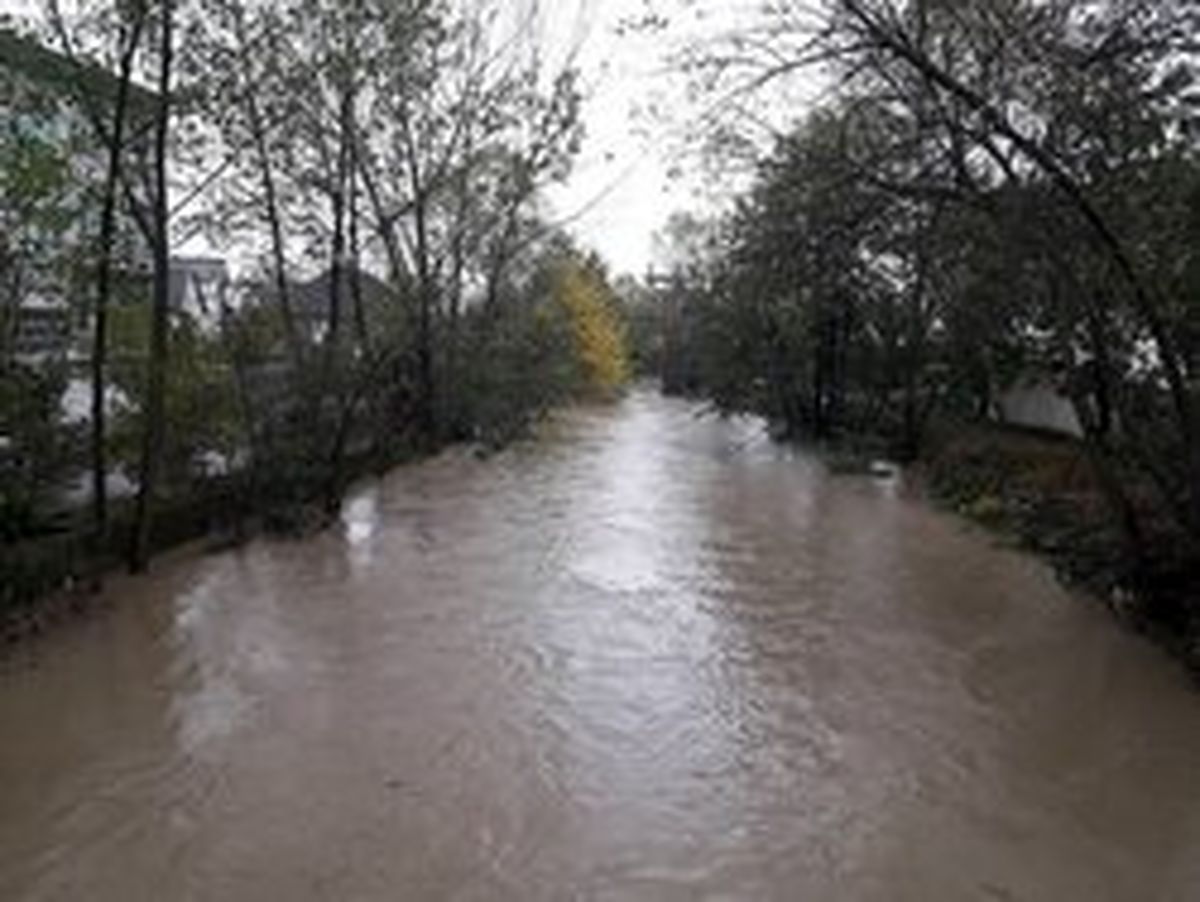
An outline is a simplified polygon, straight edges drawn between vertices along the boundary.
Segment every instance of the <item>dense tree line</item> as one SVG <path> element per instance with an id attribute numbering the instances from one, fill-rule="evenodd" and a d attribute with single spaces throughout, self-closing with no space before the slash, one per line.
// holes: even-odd
<path id="1" fill-rule="evenodd" d="M 265 511 L 284 524 L 334 512 L 347 482 L 363 471 L 458 440 L 504 441 L 569 394 L 623 380 L 623 339 L 603 270 L 583 257 L 542 214 L 542 190 L 567 176 L 581 136 L 577 79 L 570 59 L 551 70 L 538 43 L 538 5 L 430 0 L 330 2 L 323 0 L 167 0 L 95 3 L 47 4 L 40 28 L 25 40 L 53 48 L 58 81 L 48 120 L 58 119 L 65 98 L 84 149 L 42 141 L 20 185 L 29 217 L 65 208 L 65 181 L 88 186 L 76 227 L 50 243 L 79 271 L 71 281 L 40 247 L 24 247 L 25 259 L 53 271 L 91 332 L 85 354 L 90 382 L 91 545 L 98 553 L 121 540 L 133 567 L 144 567 L 154 543 L 155 511 L 219 482 L 225 505 L 246 515 Z M 15 538 L 37 533 L 36 519 L 71 461 L 31 473 L 22 463 L 36 460 L 64 378 L 46 382 L 51 363 L 26 366 L 4 353 L 6 393 L 20 376 L 32 384 L 4 413 L 6 504 L 26 513 Z M 249 268 L 252 275 L 187 310 L 172 305 L 171 250 L 199 237 Z M 136 503 L 115 522 L 106 493 L 109 476 L 123 464 L 136 487 Z M 92 161 L 75 179 L 56 178 L 57 169 L 82 153 Z M 51 235 L 26 220 L 28 234 Z M 7 139 L 2 152 L 22 150 Z"/>
<path id="2" fill-rule="evenodd" d="M 999 393 L 1019 376 L 1033 374 L 1071 400 L 1111 515 L 1135 560 L 1145 560 L 1165 536 L 1194 552 L 1200 539 L 1200 161 L 1197 157 L 1196 4 L 1139 0 L 828 0 L 764 10 L 759 29 L 740 37 L 726 53 L 709 50 L 709 87 L 751 86 L 820 64 L 830 87 L 823 102 L 767 153 L 733 213 L 700 229 L 704 239 L 679 270 L 675 355 L 667 364 L 675 385 L 710 396 L 722 407 L 762 412 L 789 432 L 823 436 L 868 431 L 884 434 L 904 457 L 918 453 L 931 418 L 986 419 Z"/>

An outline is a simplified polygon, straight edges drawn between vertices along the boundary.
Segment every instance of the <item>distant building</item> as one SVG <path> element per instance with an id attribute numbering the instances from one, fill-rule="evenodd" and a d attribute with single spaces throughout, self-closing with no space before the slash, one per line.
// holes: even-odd
<path id="1" fill-rule="evenodd" d="M 103 110 L 113 95 L 118 80 L 103 67 L 75 61 L 10 28 L 0 27 L 0 165 L 12 168 L 33 164 L 50 185 L 41 197 L 8 197 L 8 191 L 20 192 L 22 181 L 0 179 L 0 324 L 0 351 L 28 364 L 69 355 L 74 326 L 84 324 L 84 305 L 72 302 L 91 285 L 89 254 L 99 223 L 94 191 L 105 173 L 106 154 L 87 115 L 90 104 Z M 147 262 L 130 221 L 119 220 L 114 253 L 122 274 L 145 271 Z M 146 117 L 155 95 L 135 85 L 130 94 L 131 118 Z"/>
<path id="2" fill-rule="evenodd" d="M 1084 432 L 1072 401 L 1062 393 L 1054 380 L 1032 375 L 1025 375 L 1017 380 L 996 399 L 997 416 L 1001 422 L 1011 425 L 1052 432 L 1076 438 L 1083 438 Z"/>
<path id="3" fill-rule="evenodd" d="M 365 270 L 346 268 L 341 271 L 339 282 L 339 329 L 344 339 L 353 341 L 361 312 L 364 326 L 370 331 L 376 331 L 397 301 L 396 292 L 385 282 Z M 309 344 L 320 344 L 325 341 L 331 319 L 332 297 L 332 272 L 328 269 L 308 281 L 289 281 L 287 286 L 290 308 L 299 339 Z M 273 306 L 279 303 L 278 292 L 274 284 L 257 283 L 246 287 L 246 292 L 255 304 Z"/>
<path id="4" fill-rule="evenodd" d="M 25 294 L 16 305 L 9 346 L 13 359 L 29 366 L 53 360 L 67 360 L 80 355 L 71 353 L 85 341 L 76 326 L 85 321 L 62 295 Z M 227 264 L 221 259 L 185 257 L 170 259 L 169 304 L 172 312 L 182 312 L 206 329 L 216 329 L 222 309 L 228 303 L 231 285 Z M 139 273 L 131 279 L 126 275 L 126 284 L 134 283 L 139 293 L 149 296 L 149 274 Z"/>
<path id="5" fill-rule="evenodd" d="M 339 281 L 339 328 L 344 335 L 354 335 L 356 327 L 356 298 L 361 301 L 363 318 L 369 328 L 393 298 L 394 293 L 388 285 L 368 272 L 347 267 L 341 270 Z M 289 291 L 297 326 L 304 338 L 315 343 L 323 343 L 328 330 L 332 304 L 332 271 L 327 270 L 307 282 L 293 284 Z"/>
<path id="6" fill-rule="evenodd" d="M 364 327 L 370 334 L 377 334 L 397 304 L 396 294 L 389 285 L 366 271 L 358 270 L 356 287 L 352 269 L 344 269 L 341 274 L 339 292 L 339 346 L 345 349 L 358 349 L 359 316 Z M 296 406 L 294 363 L 281 340 L 269 359 L 252 364 L 245 373 L 246 389 L 253 407 L 277 418 L 286 417 Z M 288 297 L 299 342 L 311 348 L 325 345 L 328 336 L 332 297 L 332 272 L 327 270 L 309 281 L 288 283 Z M 258 284 L 242 286 L 249 303 L 271 307 L 280 303 L 275 285 Z"/>
<path id="7" fill-rule="evenodd" d="M 226 261 L 220 258 L 204 257 L 172 257 L 170 261 L 169 284 L 169 305 L 171 310 L 184 312 L 201 324 L 210 326 L 218 322 L 222 310 L 230 301 L 232 284 Z"/>
<path id="8" fill-rule="evenodd" d="M 10 345 L 13 358 L 27 365 L 41 364 L 51 359 L 65 359 L 68 355 L 72 340 L 72 316 L 70 306 L 63 299 L 47 299 L 36 295 L 25 297 L 17 308 Z"/>

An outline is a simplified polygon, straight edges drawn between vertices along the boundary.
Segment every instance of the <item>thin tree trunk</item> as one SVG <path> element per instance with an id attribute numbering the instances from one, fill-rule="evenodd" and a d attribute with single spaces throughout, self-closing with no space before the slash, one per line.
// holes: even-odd
<path id="1" fill-rule="evenodd" d="M 418 342 L 417 346 L 418 422 L 423 440 L 433 446 L 437 441 L 437 422 L 433 349 L 433 308 L 435 297 L 429 245 L 427 198 L 410 125 L 406 119 L 403 124 L 407 147 L 408 171 L 413 197 L 416 240 L 416 263 L 418 282 Z"/>
<path id="2" fill-rule="evenodd" d="M 260 112 L 251 92 L 247 97 L 247 113 L 260 166 L 260 175 L 264 198 L 264 212 L 271 238 L 272 268 L 277 298 L 287 343 L 295 367 L 299 370 L 301 359 L 301 347 L 294 314 L 290 299 L 284 236 L 272 163 Z"/>
<path id="3" fill-rule="evenodd" d="M 1013 125 L 1009 118 L 988 99 L 938 65 L 902 31 L 891 30 L 860 0 L 841 0 L 842 6 L 862 27 L 866 34 L 878 47 L 914 68 L 932 84 L 946 91 L 979 115 L 987 126 L 1006 138 L 1051 181 L 1077 211 L 1130 290 L 1134 308 L 1146 327 L 1159 357 L 1184 451 L 1188 478 L 1189 529 L 1194 537 L 1200 537 L 1200 429 L 1197 425 L 1200 409 L 1190 390 L 1178 346 L 1165 318 L 1160 299 L 1154 289 L 1142 278 L 1129 252 L 1108 221 L 1087 196 L 1077 179 L 1048 151 Z"/>
<path id="4" fill-rule="evenodd" d="M 11 277 L 3 287 L 5 294 L 0 301 L 0 368 L 6 369 L 12 361 L 19 323 L 19 302 L 23 289 L 22 280 L 19 265 L 14 263 Z M 0 258 L 0 265 L 5 262 Z"/>
<path id="5" fill-rule="evenodd" d="M 221 292 L 218 298 L 219 325 L 223 346 L 228 350 L 228 360 L 232 372 L 235 398 L 249 454 L 245 481 L 237 480 L 240 489 L 238 502 L 233 513 L 234 542 L 242 542 L 246 536 L 245 515 L 254 509 L 258 498 L 259 469 L 264 459 L 263 444 L 256 428 L 258 420 L 254 407 L 250 388 L 244 351 L 246 344 L 242 331 L 237 325 L 225 293 Z"/>
<path id="6" fill-rule="evenodd" d="M 369 356 L 370 342 L 364 309 L 360 265 L 361 265 L 359 192 L 357 176 L 357 143 L 355 139 L 351 145 L 351 164 L 349 172 L 349 192 L 348 215 L 350 276 L 350 286 L 357 343 L 364 357 Z"/>
<path id="7" fill-rule="evenodd" d="M 147 386 L 147 397 L 134 531 L 130 554 L 130 567 L 134 572 L 145 571 L 149 560 L 154 500 L 163 451 L 165 428 L 165 401 L 169 314 L 169 218 L 167 176 L 167 146 L 171 109 L 170 91 L 173 56 L 173 0 L 162 0 L 157 122 L 155 127 L 154 263 L 152 320 Z"/>
<path id="8" fill-rule="evenodd" d="M 264 214 L 271 240 L 272 274 L 287 344 L 296 376 L 300 373 L 302 362 L 302 350 L 290 297 L 290 291 L 287 279 L 287 267 L 284 234 L 271 151 L 267 143 L 267 127 L 257 101 L 255 88 L 251 85 L 243 94 L 246 116 L 259 166 L 259 177 L 263 193 Z M 248 57 L 248 41 L 242 16 L 239 9 L 234 20 L 242 69 L 250 72 L 250 61 Z"/>
<path id="9" fill-rule="evenodd" d="M 909 460 L 915 459 L 919 453 L 924 431 L 924 414 L 921 410 L 920 395 L 921 371 L 925 364 L 926 298 L 928 290 L 928 261 L 924 246 L 924 224 L 921 224 L 915 250 L 916 276 L 906 312 L 906 335 L 904 359 L 904 394 L 902 455 Z"/>
<path id="10" fill-rule="evenodd" d="M 103 554 L 108 534 L 108 517 L 105 389 L 107 376 L 107 316 L 111 291 L 117 198 L 120 182 L 127 109 L 133 64 L 145 19 L 144 11 L 139 9 L 121 50 L 118 85 L 115 99 L 112 128 L 109 134 L 107 170 L 104 186 L 97 258 L 96 304 L 94 314 L 91 363 L 91 410 L 92 518 L 92 549 L 94 554 Z"/>
<path id="11" fill-rule="evenodd" d="M 326 397 L 330 400 L 337 424 L 329 423 L 334 430 L 334 440 L 329 455 L 324 504 L 327 514 L 334 513 L 340 497 L 348 424 L 353 421 L 353 411 L 344 408 L 354 406 L 356 401 L 348 399 L 345 391 L 348 362 L 340 357 L 342 292 L 345 268 L 350 168 L 353 161 L 351 155 L 352 136 L 350 127 L 353 117 L 354 93 L 348 79 L 343 89 L 339 113 L 338 145 L 331 202 L 334 228 L 332 239 L 328 312 L 321 386 L 316 402 L 318 407 L 317 418 L 324 425 Z"/>
<path id="12" fill-rule="evenodd" d="M 343 132 L 339 140 L 335 179 L 335 185 L 332 197 L 333 232 L 330 256 L 330 279 L 327 316 L 326 349 L 326 366 L 331 365 L 337 352 L 341 328 L 341 317 L 343 273 L 346 250 L 346 186 L 348 142 Z M 344 109 L 341 118 L 344 125 L 347 116 Z"/>

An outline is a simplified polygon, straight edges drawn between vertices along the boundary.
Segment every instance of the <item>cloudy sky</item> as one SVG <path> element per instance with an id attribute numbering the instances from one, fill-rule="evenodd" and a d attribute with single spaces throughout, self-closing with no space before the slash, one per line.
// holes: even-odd
<path id="1" fill-rule="evenodd" d="M 543 0 L 552 10 L 546 39 L 549 46 L 580 47 L 578 62 L 586 88 L 585 121 L 589 135 L 569 184 L 551 196 L 555 213 L 572 220 L 572 231 L 586 244 L 599 250 L 617 272 L 641 273 L 658 262 L 652 237 L 674 210 L 712 211 L 725 202 L 746 171 L 729 166 L 704 168 L 700 152 L 701 118 L 723 102 L 727 95 L 691 95 L 675 63 L 683 47 L 718 48 L 732 32 L 750 34 L 767 21 L 763 0 Z M 803 71 L 738 99 L 752 114 L 739 122 L 739 134 L 760 150 L 802 116 L 819 94 L 822 78 L 816 71 Z M 622 24 L 653 17 L 661 27 L 631 31 Z M 803 4 L 781 6 L 794 21 L 801 21 Z M 772 35 L 772 46 L 782 47 Z"/>
<path id="2" fill-rule="evenodd" d="M 709 209 L 727 186 L 713 183 L 712 174 L 701 172 L 694 131 L 699 116 L 710 100 L 689 98 L 685 81 L 672 63 L 684 44 L 717 40 L 750 4 L 741 0 L 552 0 L 545 39 L 550 47 L 578 49 L 577 63 L 584 82 L 587 138 L 570 181 L 550 196 L 555 216 L 567 220 L 581 242 L 600 251 L 616 271 L 640 275 L 656 262 L 653 237 L 674 210 Z M 659 27 L 630 30 L 627 23 L 643 21 L 653 16 Z"/>
<path id="3" fill-rule="evenodd" d="M 688 204 L 691 187 L 684 180 L 672 179 L 672 159 L 680 139 L 682 95 L 678 81 L 668 72 L 668 58 L 679 31 L 674 15 L 668 28 L 637 32 L 622 28 L 623 23 L 647 15 L 645 0 L 575 0 L 557 4 L 546 35 L 550 44 L 562 48 L 577 48 L 585 95 L 584 118 L 587 137 L 569 183 L 552 193 L 551 204 L 555 217 L 570 220 L 570 228 L 582 242 L 600 251 L 617 271 L 642 274 L 651 262 L 652 235 L 673 209 Z M 657 3 L 679 14 L 677 4 Z"/>
<path id="4" fill-rule="evenodd" d="M 752 0 L 512 0 L 514 9 L 525 3 L 538 3 L 548 65 L 561 65 L 569 56 L 581 71 L 585 97 L 584 115 L 587 138 L 569 182 L 550 193 L 548 214 L 567 225 L 582 243 L 601 252 L 615 271 L 641 275 L 655 260 L 653 236 L 675 209 L 709 209 L 727 187 L 701 171 L 688 135 L 707 99 L 689 101 L 683 79 L 673 71 L 670 60 L 683 43 L 713 40 L 756 5 Z M 0 11 L 36 12 L 40 0 L 0 0 Z M 661 27 L 631 30 L 624 25 L 653 16 Z"/>

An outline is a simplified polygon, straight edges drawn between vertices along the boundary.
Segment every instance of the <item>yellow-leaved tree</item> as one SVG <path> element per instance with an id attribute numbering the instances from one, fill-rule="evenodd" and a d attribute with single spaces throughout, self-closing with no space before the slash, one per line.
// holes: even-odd
<path id="1" fill-rule="evenodd" d="M 588 393 L 603 396 L 611 396 L 618 392 L 631 377 L 626 329 L 617 298 L 599 267 L 591 263 L 572 259 L 560 265 L 555 282 L 555 298 L 567 313 L 574 341 L 575 355 L 579 363 L 584 390 Z"/>

